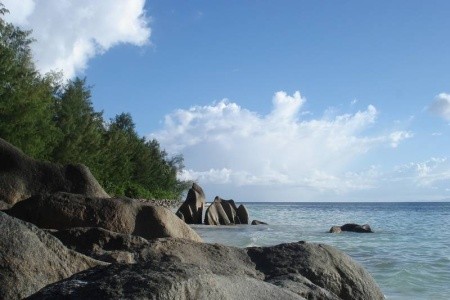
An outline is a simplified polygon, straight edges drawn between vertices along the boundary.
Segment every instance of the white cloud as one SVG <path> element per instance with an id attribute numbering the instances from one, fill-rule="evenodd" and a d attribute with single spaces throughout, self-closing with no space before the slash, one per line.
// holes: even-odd
<path id="1" fill-rule="evenodd" d="M 375 171 L 371 168 L 365 171 L 350 172 L 348 167 L 363 157 L 365 153 L 374 148 L 387 145 L 397 145 L 403 140 L 412 136 L 409 132 L 399 131 L 381 135 L 365 133 L 375 123 L 378 112 L 376 108 L 370 104 L 365 110 L 350 114 L 344 114 L 331 117 L 303 119 L 304 115 L 301 110 L 306 100 L 297 91 L 291 96 L 283 92 L 276 92 L 273 98 L 271 112 L 266 115 L 260 115 L 226 99 L 214 104 L 205 106 L 195 106 L 187 110 L 180 109 L 165 117 L 164 128 L 148 137 L 158 139 L 163 147 L 171 153 L 183 153 L 188 168 L 181 176 L 185 179 L 198 180 L 200 184 L 226 185 L 232 187 L 258 187 L 263 190 L 281 186 L 287 189 L 306 189 L 323 192 L 343 193 L 354 190 L 371 189 L 374 185 Z"/>
<path id="2" fill-rule="evenodd" d="M 437 96 L 436 97 L 434 101 L 429 108 L 429 111 L 438 116 L 446 120 L 446 121 L 450 121 L 450 94 L 442 93 Z"/>
<path id="3" fill-rule="evenodd" d="M 390 144 L 392 148 L 397 148 L 400 142 L 403 140 L 410 138 L 411 138 L 415 135 L 411 132 L 403 131 L 394 131 L 396 132 L 392 132 L 389 136 L 391 142 Z"/>
<path id="4" fill-rule="evenodd" d="M 139 46 L 147 44 L 151 33 L 144 9 L 145 0 L 98 0 L 94 1 L 86 0 L 69 1 L 65 0 L 2 0 L 5 6 L 11 13 L 5 16 L 7 20 L 28 29 L 33 29 L 33 37 L 37 40 L 32 45 L 33 54 L 38 68 L 43 72 L 54 70 L 63 70 L 65 78 L 70 78 L 85 69 L 89 60 L 94 57 L 121 43 L 128 43 Z"/>
<path id="5" fill-rule="evenodd" d="M 446 183 L 448 184 L 450 181 L 450 162 L 447 157 L 433 157 L 428 160 L 420 162 L 414 162 L 396 167 L 395 171 L 397 178 L 405 180 L 412 180 L 417 184 L 421 186 L 427 187 L 431 187 L 437 184 Z"/>

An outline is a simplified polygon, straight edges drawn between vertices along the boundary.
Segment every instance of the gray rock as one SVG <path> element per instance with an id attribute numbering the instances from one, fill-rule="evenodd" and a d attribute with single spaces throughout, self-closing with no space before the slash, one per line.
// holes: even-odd
<path id="1" fill-rule="evenodd" d="M 161 237 L 177 237 L 201 241 L 197 233 L 167 208 L 150 205 L 134 199 L 118 199 L 92 198 L 81 195 L 60 192 L 52 195 L 37 195 L 18 203 L 5 212 L 13 216 L 34 224 L 41 228 L 62 230 L 77 227 L 99 227 L 120 233 L 137 235 L 149 239 Z"/>
<path id="2" fill-rule="evenodd" d="M 188 224 L 202 224 L 203 209 L 205 204 L 205 195 L 201 187 L 194 182 L 192 186 L 189 190 L 185 201 L 180 207 L 176 213 L 176 215 L 186 222 Z"/>
<path id="3" fill-rule="evenodd" d="M 106 264 L 78 253 L 67 248 L 56 238 L 33 225 L 12 217 L 0 211 L 0 223 L 1 227 L 0 242 L 0 299 L 21 299 L 30 295 L 36 292 L 45 286 L 68 277 L 74 274 L 92 267 Z"/>
<path id="4" fill-rule="evenodd" d="M 93 176 L 87 167 L 83 165 L 68 165 L 64 166 L 35 160 L 24 154 L 22 151 L 0 138 L 0 200 L 11 205 L 28 198 L 33 195 L 44 193 L 53 193 L 58 191 L 62 191 L 82 194 L 94 197 L 110 197 Z"/>
<path id="5" fill-rule="evenodd" d="M 373 233 L 373 232 L 370 226 L 367 224 L 362 225 L 354 224 L 350 223 L 352 224 L 345 224 L 341 226 L 334 226 L 328 231 L 331 233 L 339 233 L 343 231 L 353 232 L 362 233 Z"/>
<path id="6" fill-rule="evenodd" d="M 80 273 L 68 279 L 47 287 L 29 299 L 62 299 L 69 297 L 76 299 L 231 299 L 326 299 L 330 300 L 347 299 L 383 299 L 383 295 L 370 275 L 347 255 L 332 247 L 319 244 L 299 242 L 269 247 L 255 247 L 243 249 L 215 244 L 209 244 L 171 238 L 149 240 L 148 246 L 140 248 L 137 263 L 132 265 L 112 265 L 108 267 L 100 267 Z"/>
<path id="7" fill-rule="evenodd" d="M 320 244 L 301 242 L 296 243 L 282 244 L 271 247 L 257 247 L 247 248 L 247 253 L 256 265 L 256 269 L 264 273 L 266 280 L 274 283 L 281 282 L 283 286 L 300 295 L 306 298 L 309 292 L 304 292 L 305 282 L 309 282 L 316 286 L 321 288 L 332 294 L 331 299 L 339 298 L 344 299 L 384 299 L 384 296 L 372 277 L 366 270 L 344 253 L 331 246 Z M 308 281 L 304 280 L 300 287 L 294 282 L 298 280 L 298 276 L 305 277 Z M 321 298 L 322 291 L 321 289 L 315 298 Z M 285 275 L 295 275 L 294 279 L 291 279 Z"/>
<path id="8" fill-rule="evenodd" d="M 56 237 L 68 248 L 76 251 L 98 260 L 114 263 L 114 262 L 123 263 L 134 263 L 137 261 L 141 260 L 140 255 L 141 251 L 149 245 L 149 241 L 141 237 L 127 234 L 123 234 L 114 232 L 97 227 L 79 227 L 63 230 L 51 230 L 50 233 Z"/>
<path id="9" fill-rule="evenodd" d="M 251 277 L 239 275 L 222 275 L 216 274 L 205 268 L 175 260 L 169 257 L 166 261 L 152 261 L 130 265 L 116 264 L 106 267 L 98 268 L 77 274 L 71 278 L 49 286 L 27 299 L 33 300 L 41 299 L 147 299 L 170 300 L 174 299 L 181 300 L 240 299 L 258 300 L 287 299 L 305 299 L 289 291 Z"/>

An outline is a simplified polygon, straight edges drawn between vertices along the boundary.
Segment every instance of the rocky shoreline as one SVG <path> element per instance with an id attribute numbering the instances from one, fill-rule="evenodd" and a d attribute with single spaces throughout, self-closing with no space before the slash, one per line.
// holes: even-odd
<path id="1" fill-rule="evenodd" d="M 191 215 L 196 222 L 202 222 L 201 213 L 196 207 L 205 205 L 198 201 L 201 188 L 193 186 L 195 197 L 189 196 L 181 206 L 187 214 L 175 214 L 164 206 L 173 205 L 171 200 L 149 201 L 140 199 L 110 198 L 85 166 L 77 165 L 61 166 L 33 160 L 5 141 L 0 139 L 0 248 L 0 299 L 246 299 L 384 299 L 383 294 L 370 274 L 360 265 L 344 253 L 328 245 L 304 242 L 290 243 L 267 247 L 236 248 L 218 244 L 203 243 L 201 237 L 185 222 Z M 218 224 L 249 224 L 248 214 L 228 200 L 216 201 L 209 219 Z"/>

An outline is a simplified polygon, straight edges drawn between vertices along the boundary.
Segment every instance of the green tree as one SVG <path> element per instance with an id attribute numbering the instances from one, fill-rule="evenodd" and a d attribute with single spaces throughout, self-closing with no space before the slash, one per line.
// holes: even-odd
<path id="1" fill-rule="evenodd" d="M 59 138 L 59 134 L 52 120 L 53 96 L 56 86 L 56 74 L 41 76 L 33 64 L 30 45 L 33 41 L 30 37 L 30 31 L 25 31 L 6 22 L 1 18 L 8 12 L 0 2 L 0 136 L 20 148 L 26 153 L 34 157 L 48 159 L 49 153 Z"/>
<path id="2" fill-rule="evenodd" d="M 91 100 L 91 92 L 90 87 L 86 85 L 86 79 L 77 78 L 68 82 L 59 94 L 55 101 L 55 107 L 54 122 L 63 135 L 58 144 L 54 149 L 52 156 L 55 161 L 62 163 L 83 163 L 90 167 L 94 174 L 99 173 L 101 167 L 99 163 L 100 157 L 102 153 L 102 138 L 104 130 L 102 112 L 95 112 Z"/>

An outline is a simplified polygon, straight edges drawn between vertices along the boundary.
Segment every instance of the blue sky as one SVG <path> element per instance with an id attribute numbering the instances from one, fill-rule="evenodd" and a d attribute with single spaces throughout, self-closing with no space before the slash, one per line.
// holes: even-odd
<path id="1" fill-rule="evenodd" d="M 38 67 L 44 72 L 53 69 L 62 69 L 67 78 L 84 75 L 93 87 L 93 104 L 108 119 L 121 112 L 131 112 L 140 135 L 158 139 L 168 152 L 184 154 L 186 170 L 180 177 L 199 181 L 211 200 L 216 195 L 241 201 L 430 201 L 450 199 L 450 32 L 450 1 L 161 1 L 125 0 L 107 1 L 3 0 L 10 12 L 9 20 L 34 31 L 37 42 L 33 47 Z"/>

